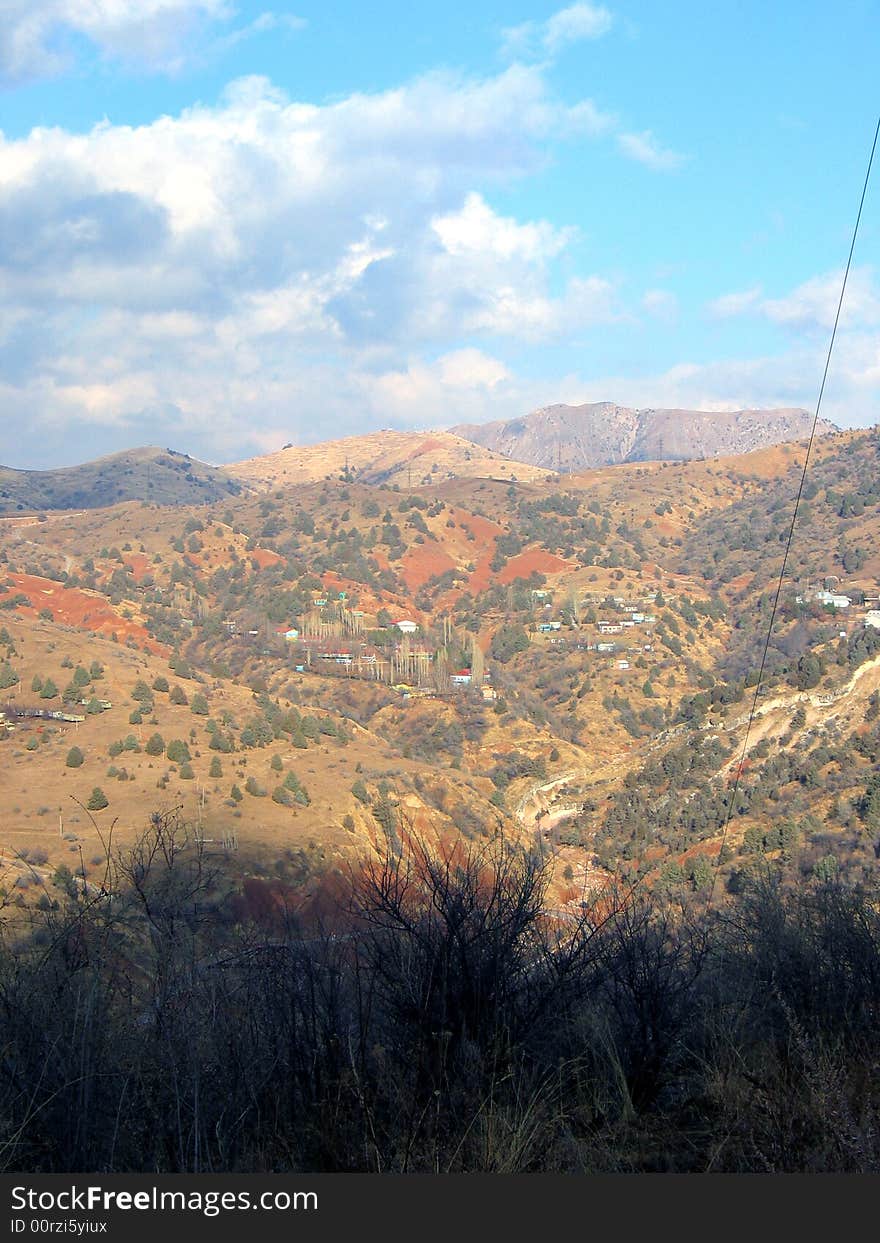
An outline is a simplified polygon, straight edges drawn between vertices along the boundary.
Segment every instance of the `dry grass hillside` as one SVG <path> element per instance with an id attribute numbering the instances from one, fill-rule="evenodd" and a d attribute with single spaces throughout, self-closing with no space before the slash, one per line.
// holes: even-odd
<path id="1" fill-rule="evenodd" d="M 445 431 L 422 433 L 386 430 L 307 446 L 289 446 L 275 453 L 227 465 L 224 469 L 231 476 L 253 486 L 269 488 L 342 477 L 348 480 L 371 484 L 396 484 L 403 486 L 435 485 L 454 477 L 494 477 L 518 480 L 545 478 L 547 470 L 515 461 Z"/>
<path id="2" fill-rule="evenodd" d="M 704 462 L 632 464 L 559 477 L 538 471 L 530 478 L 403 475 L 399 451 L 390 482 L 366 483 L 336 443 L 327 450 L 319 479 L 274 477 L 271 486 L 209 505 L 164 506 L 135 501 L 100 509 L 6 519 L 0 526 L 0 673 L 18 702 L 60 710 L 74 672 L 98 660 L 104 675 L 77 697 L 112 702 L 77 725 L 17 718 L 4 744 L 10 799 L 0 839 L 7 848 L 99 868 L 100 834 L 70 794 L 85 803 L 99 785 L 110 805 L 94 814 L 100 828 L 116 818 L 119 841 L 133 836 L 154 810 L 176 805 L 215 842 L 237 840 L 229 865 L 297 882 L 413 829 L 433 838 L 490 837 L 501 829 L 556 851 L 560 903 L 573 903 L 620 867 L 652 877 L 701 874 L 700 858 L 718 859 L 734 771 L 805 447 L 794 443 Z M 880 591 L 874 433 L 849 433 L 818 441 L 765 672 L 766 711 L 756 724 L 742 777 L 749 799 L 728 834 L 729 869 L 758 830 L 779 819 L 813 817 L 805 841 L 831 834 L 827 855 L 860 831 L 862 798 L 871 774 L 877 643 L 864 618 Z M 852 607 L 840 615 L 814 595 L 825 581 L 852 593 Z M 130 720 L 139 681 L 151 692 L 140 722 Z M 82 745 L 84 764 L 70 769 L 65 759 L 72 744 Z M 172 740 L 187 744 L 189 759 L 167 759 Z M 166 750 L 150 757 L 145 744 L 160 733 Z M 810 782 L 824 767 L 831 792 Z"/>
<path id="3" fill-rule="evenodd" d="M 456 814 L 465 801 L 473 824 L 498 821 L 500 813 L 489 805 L 492 783 L 468 780 L 460 771 L 445 776 L 436 764 L 402 755 L 374 728 L 364 727 L 339 707 L 295 708 L 304 678 L 283 676 L 270 699 L 234 679 L 208 678 L 189 668 L 183 677 L 159 655 L 52 622 L 21 617 L 5 619 L 0 635 L 0 663 L 13 669 L 18 681 L 1 692 L 9 708 L 82 717 L 78 721 L 10 715 L 2 736 L 5 808 L 0 839 L 6 893 L 24 893 L 62 864 L 99 885 L 108 848 L 128 848 L 144 830 L 152 812 L 177 809 L 232 870 L 300 883 L 367 852 L 386 839 L 380 812 L 384 802 L 397 809 L 401 824 L 431 840 L 454 832 Z M 293 715 L 302 728 L 273 735 L 267 724 L 266 706 L 278 717 Z M 66 687 L 79 672 L 82 678 L 80 697 L 63 702 L 60 693 L 46 699 L 41 690 Z M 230 740 L 250 728 L 257 740 L 227 750 Z M 88 808 L 96 787 L 103 793 L 107 806 Z M 222 746 L 214 746 L 215 726 Z"/>

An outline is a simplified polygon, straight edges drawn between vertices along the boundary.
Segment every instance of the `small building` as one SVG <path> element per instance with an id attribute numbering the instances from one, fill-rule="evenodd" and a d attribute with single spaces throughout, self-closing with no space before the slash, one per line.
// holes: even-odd
<path id="1" fill-rule="evenodd" d="M 865 626 L 870 626 L 876 628 L 880 628 L 880 609 L 872 609 L 865 612 L 864 621 Z"/>
<path id="2" fill-rule="evenodd" d="M 824 590 L 816 593 L 816 600 L 821 603 L 832 607 L 836 609 L 845 609 L 851 607 L 852 601 L 850 597 L 837 593 Z"/>
<path id="3" fill-rule="evenodd" d="M 616 650 L 617 644 L 613 642 L 597 642 L 595 649 L 598 652 L 612 652 Z"/>
<path id="4" fill-rule="evenodd" d="M 460 670 L 450 675 L 450 680 L 453 685 L 469 685 L 471 682 L 471 672 L 465 669 L 464 670 Z"/>
<path id="5" fill-rule="evenodd" d="M 401 619 L 393 623 L 403 634 L 411 634 L 417 632 L 419 628 L 417 623 L 408 619 Z"/>
<path id="6" fill-rule="evenodd" d="M 628 670 L 630 667 L 630 662 L 625 659 L 621 659 L 617 661 L 617 668 L 620 670 Z"/>
<path id="7" fill-rule="evenodd" d="M 802 593 L 795 597 L 795 603 L 808 603 L 813 602 L 836 609 L 848 609 L 852 603 L 851 598 L 842 594 L 823 589 L 819 591 Z"/>
<path id="8" fill-rule="evenodd" d="M 538 624 L 538 631 L 542 633 L 546 633 L 558 631 L 561 629 L 561 622 L 557 621 L 546 621 Z"/>

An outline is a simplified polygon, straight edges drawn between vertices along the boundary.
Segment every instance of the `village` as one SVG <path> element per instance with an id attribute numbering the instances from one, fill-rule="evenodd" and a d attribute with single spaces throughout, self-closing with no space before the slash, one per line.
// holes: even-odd
<path id="1" fill-rule="evenodd" d="M 399 693 L 403 699 L 438 697 L 464 692 L 478 692 L 486 702 L 498 698 L 484 650 L 474 634 L 468 636 L 469 655 L 461 667 L 449 666 L 448 650 L 453 647 L 453 630 L 448 618 L 441 619 L 442 634 L 439 643 L 429 627 L 407 616 L 375 617 L 350 606 L 345 593 L 315 595 L 311 609 L 298 621 L 268 630 L 250 628 L 240 636 L 256 642 L 265 634 L 284 642 L 296 673 L 351 677 L 384 683 Z M 546 587 L 531 590 L 532 609 L 524 629 L 530 645 L 551 651 L 589 653 L 607 662 L 618 673 L 626 674 L 639 657 L 654 652 L 658 607 L 676 606 L 677 595 L 650 590 L 637 597 L 577 590 L 560 593 Z M 870 595 L 857 588 L 842 589 L 839 580 L 832 577 L 820 585 L 805 583 L 793 598 L 795 606 L 818 608 L 833 618 L 841 638 L 864 626 L 880 629 L 880 594 Z M 239 635 L 235 620 L 222 623 L 228 634 Z"/>
<path id="2" fill-rule="evenodd" d="M 286 643 L 295 672 L 353 677 L 386 683 L 406 698 L 443 696 L 452 693 L 477 690 L 485 701 L 497 699 L 490 668 L 486 667 L 484 649 L 472 633 L 465 641 L 470 650 L 462 667 L 449 667 L 448 649 L 463 646 L 460 638 L 453 644 L 453 629 L 447 617 L 441 619 L 441 642 L 431 642 L 423 624 L 408 617 L 371 617 L 362 610 L 349 607 L 344 591 L 334 599 L 327 595 L 315 596 L 311 608 L 300 621 L 271 629 L 250 628 L 240 633 L 236 620 L 222 622 L 227 634 L 255 642 L 266 636 Z M 556 609 L 551 590 L 533 589 L 533 613 L 524 628 L 530 643 L 551 650 L 573 650 L 610 658 L 617 655 L 616 668 L 621 671 L 630 669 L 630 655 L 653 651 L 652 635 L 657 616 L 648 610 L 658 597 L 653 592 L 639 599 L 573 592 L 564 608 Z"/>

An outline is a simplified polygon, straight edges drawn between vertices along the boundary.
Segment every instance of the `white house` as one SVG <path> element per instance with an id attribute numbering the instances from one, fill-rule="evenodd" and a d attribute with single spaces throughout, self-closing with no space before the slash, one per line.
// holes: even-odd
<path id="1" fill-rule="evenodd" d="M 880 628 L 880 609 L 871 609 L 866 612 L 864 619 L 864 624 L 871 627 Z"/>
<path id="2" fill-rule="evenodd" d="M 812 601 L 838 609 L 845 609 L 851 607 L 852 601 L 850 597 L 826 590 L 821 590 L 811 594 L 807 593 L 796 595 L 795 603 L 808 603 Z"/>
<path id="3" fill-rule="evenodd" d="M 395 622 L 394 624 L 403 634 L 411 634 L 416 632 L 419 628 L 418 624 L 408 619 L 402 619 Z"/>
<path id="4" fill-rule="evenodd" d="M 837 609 L 844 609 L 849 608 L 852 603 L 851 598 L 840 594 L 823 590 L 816 593 L 816 600 L 823 604 L 829 605 Z"/>

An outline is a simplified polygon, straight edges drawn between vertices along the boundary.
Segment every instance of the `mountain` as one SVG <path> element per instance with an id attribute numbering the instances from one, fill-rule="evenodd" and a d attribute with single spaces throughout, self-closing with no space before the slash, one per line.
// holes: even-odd
<path id="1" fill-rule="evenodd" d="M 635 409 L 604 402 L 574 406 L 559 404 L 543 407 L 519 419 L 456 426 L 450 431 L 507 457 L 550 469 L 569 471 L 627 462 L 662 460 L 688 460 L 746 453 L 767 446 L 808 437 L 812 423 L 812 413 L 796 408 L 715 412 L 676 409 Z M 816 432 L 822 435 L 837 429 L 823 419 Z"/>
<path id="2" fill-rule="evenodd" d="M 51 470 L 22 470 L 0 466 L 0 515 L 74 509 L 95 509 L 128 501 L 145 501 L 164 506 L 210 503 L 251 491 L 334 479 L 376 486 L 436 486 L 456 479 L 493 478 L 522 483 L 543 480 L 548 469 L 568 471 L 627 462 L 692 459 L 736 454 L 808 436 L 812 416 L 802 410 L 744 411 L 729 413 L 668 410 L 634 410 L 606 403 L 574 407 L 556 404 L 519 419 L 426 432 L 381 431 L 304 446 L 287 445 L 280 451 L 216 468 L 177 451 L 153 446 L 121 451 L 83 464 Z M 819 434 L 834 430 L 831 424 L 821 423 Z"/>
<path id="3" fill-rule="evenodd" d="M 0 466 L 0 515 L 44 510 L 95 509 L 125 501 L 140 500 L 163 505 L 177 505 L 210 502 L 242 493 L 242 484 L 229 477 L 223 469 L 207 465 L 170 449 L 143 447 L 111 454 L 80 465 L 50 470 L 21 470 Z"/>
<path id="4" fill-rule="evenodd" d="M 425 433 L 383 430 L 378 432 L 329 441 L 307 446 L 285 446 L 283 450 L 225 466 L 227 472 L 253 486 L 273 487 L 319 481 L 333 477 L 374 485 L 397 483 L 402 486 L 426 485 L 463 477 L 500 477 L 522 481 L 543 477 L 545 472 L 528 463 L 508 460 L 514 455 L 498 453 L 448 432 L 440 431 Z"/>
<path id="5" fill-rule="evenodd" d="M 376 434 L 387 455 L 352 451 L 368 437 L 274 455 L 290 473 L 214 506 L 119 504 L 5 522 L 0 573 L 0 685 L 9 695 L 0 717 L 9 803 L 0 846 L 44 852 L 54 867 L 67 862 L 69 839 L 47 833 L 47 811 L 102 786 L 124 844 L 157 808 L 172 806 L 210 826 L 213 845 L 238 837 L 240 871 L 263 866 L 284 883 L 342 865 L 352 853 L 370 853 L 389 831 L 487 842 L 501 825 L 509 839 L 553 846 L 560 909 L 622 868 L 695 892 L 724 844 L 724 886 L 759 853 L 810 876 L 835 864 L 858 881 L 877 867 L 872 831 L 880 825 L 880 490 L 876 477 L 877 431 L 827 435 L 816 444 L 790 548 L 787 541 L 804 458 L 803 445 L 784 444 L 713 461 L 631 463 L 560 477 L 504 461 L 505 472 L 420 482 L 434 462 L 496 471 L 500 459 L 454 438 Z M 762 692 L 735 819 L 725 828 L 731 778 L 762 659 Z M 98 884 L 101 843 L 97 828 L 72 811 L 69 823 Z M 766 630 L 784 553 L 788 573 L 765 651 Z M 876 824 L 867 816 L 872 781 L 878 790 Z M 257 459 L 252 482 L 267 482 L 266 459 Z M 85 757 L 82 765 L 66 762 L 73 741 Z M 386 470 L 394 483 L 361 482 Z M 828 589 L 850 602 L 836 612 Z"/>

